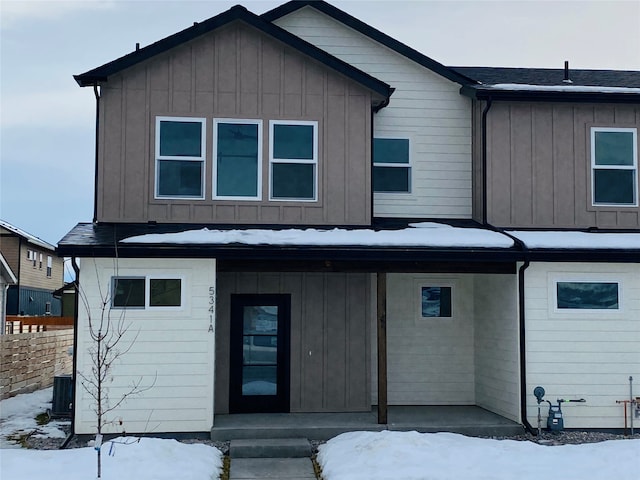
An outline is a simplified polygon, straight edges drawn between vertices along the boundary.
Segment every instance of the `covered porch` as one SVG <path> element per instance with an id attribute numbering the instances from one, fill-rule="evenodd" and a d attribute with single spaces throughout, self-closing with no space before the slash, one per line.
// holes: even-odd
<path id="1" fill-rule="evenodd" d="M 473 436 L 507 436 L 520 434 L 524 432 L 522 425 L 477 406 L 387 406 L 387 424 L 378 424 L 378 410 L 374 406 L 370 412 L 322 413 L 216 414 L 211 434 L 212 440 L 226 440 L 268 438 L 307 438 L 313 440 L 327 440 L 342 433 L 350 431 L 416 431 L 425 433 L 442 432 L 450 432 Z"/>

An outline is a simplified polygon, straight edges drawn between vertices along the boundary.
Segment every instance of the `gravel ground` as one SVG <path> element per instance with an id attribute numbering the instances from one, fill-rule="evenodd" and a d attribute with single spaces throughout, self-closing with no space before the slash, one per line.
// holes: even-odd
<path id="1" fill-rule="evenodd" d="M 526 433 L 517 436 L 497 437 L 486 437 L 497 439 L 509 439 L 523 441 L 533 441 L 541 444 L 552 445 L 594 443 L 609 440 L 627 439 L 629 438 L 640 439 L 640 428 L 635 431 L 636 432 L 634 436 L 604 432 L 588 431 L 566 431 L 554 433 L 543 431 L 540 437 Z M 56 449 L 60 448 L 65 439 L 57 438 L 41 438 L 37 437 L 37 431 L 35 431 L 23 440 L 27 448 L 42 449 Z M 222 442 L 194 438 L 180 440 L 185 443 L 200 443 L 217 447 L 226 455 L 229 450 L 229 442 Z M 87 446 L 86 441 L 80 442 L 75 436 L 69 444 L 67 448 L 77 448 Z M 319 445 L 324 442 L 312 441 L 312 445 L 315 451 Z M 70 426 L 67 426 L 65 432 L 69 431 Z"/>

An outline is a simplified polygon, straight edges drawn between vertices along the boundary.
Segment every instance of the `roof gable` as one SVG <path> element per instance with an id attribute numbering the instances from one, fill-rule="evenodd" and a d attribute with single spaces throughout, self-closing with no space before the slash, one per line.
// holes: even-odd
<path id="1" fill-rule="evenodd" d="M 453 82 L 463 85 L 478 83 L 463 74 L 441 64 L 369 25 L 330 4 L 324 1 L 304 0 L 292 0 L 261 15 L 264 20 L 271 22 L 307 6 L 315 9 L 331 17 L 341 23 L 381 44 L 403 56 Z"/>
<path id="2" fill-rule="evenodd" d="M 27 232 L 5 221 L 0 220 L 0 228 L 4 229 L 26 240 L 27 242 L 38 246 L 51 251 L 55 251 L 55 246 L 43 240 L 38 237 Z"/>
<path id="3" fill-rule="evenodd" d="M 337 58 L 298 37 L 250 12 L 244 6 L 236 5 L 230 9 L 201 23 L 197 23 L 190 27 L 110 62 L 73 77 L 81 87 L 90 86 L 107 81 L 109 77 L 137 64 L 161 54 L 203 35 L 236 21 L 241 21 L 297 50 L 303 54 L 344 75 L 386 99 L 392 94 L 393 90 L 389 85 Z"/>

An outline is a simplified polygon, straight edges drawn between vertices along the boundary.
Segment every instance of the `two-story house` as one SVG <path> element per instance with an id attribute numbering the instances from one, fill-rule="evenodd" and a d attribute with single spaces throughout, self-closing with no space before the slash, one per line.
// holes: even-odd
<path id="1" fill-rule="evenodd" d="M 63 285 L 63 259 L 57 255 L 55 246 L 4 221 L 0 220 L 0 253 L 16 280 L 7 284 L 6 297 L 6 315 L 48 315 L 59 316 L 61 312 L 59 299 L 55 298 L 52 293 Z"/>
<path id="2" fill-rule="evenodd" d="M 153 388 L 126 402 L 118 411 L 129 432 L 141 432 L 152 422 L 158 432 L 205 432 L 231 416 L 246 413 L 377 413 L 377 423 L 389 427 L 388 409 L 398 406 L 473 406 L 518 426 L 535 418 L 534 386 L 543 384 L 551 396 L 585 398 L 565 424 L 569 427 L 621 428 L 622 416 L 614 400 L 628 396 L 628 376 L 640 376 L 640 209 L 638 205 L 638 128 L 640 124 L 640 72 L 575 71 L 522 69 L 456 68 L 444 66 L 323 1 L 295 1 L 258 16 L 239 6 L 74 78 L 82 87 L 93 87 L 97 111 L 95 222 L 78 224 L 59 244 L 60 254 L 74 258 L 84 305 L 77 313 L 77 371 L 90 371 L 88 318 L 98 318 L 105 303 L 113 316 L 125 317 L 133 344 L 113 373 L 112 396 L 127 390 L 133 379 L 156 378 Z M 96 425 L 90 399 L 77 387 L 74 418 L 76 433 L 93 433 Z"/>

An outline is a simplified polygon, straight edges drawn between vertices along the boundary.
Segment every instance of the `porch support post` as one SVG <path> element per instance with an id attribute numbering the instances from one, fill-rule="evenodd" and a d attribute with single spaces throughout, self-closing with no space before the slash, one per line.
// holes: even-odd
<path id="1" fill-rule="evenodd" d="M 378 424 L 388 424 L 387 407 L 387 337 L 386 333 L 387 329 L 386 312 L 387 289 L 386 286 L 386 273 L 379 272 L 377 275 L 377 339 L 378 403 Z"/>

